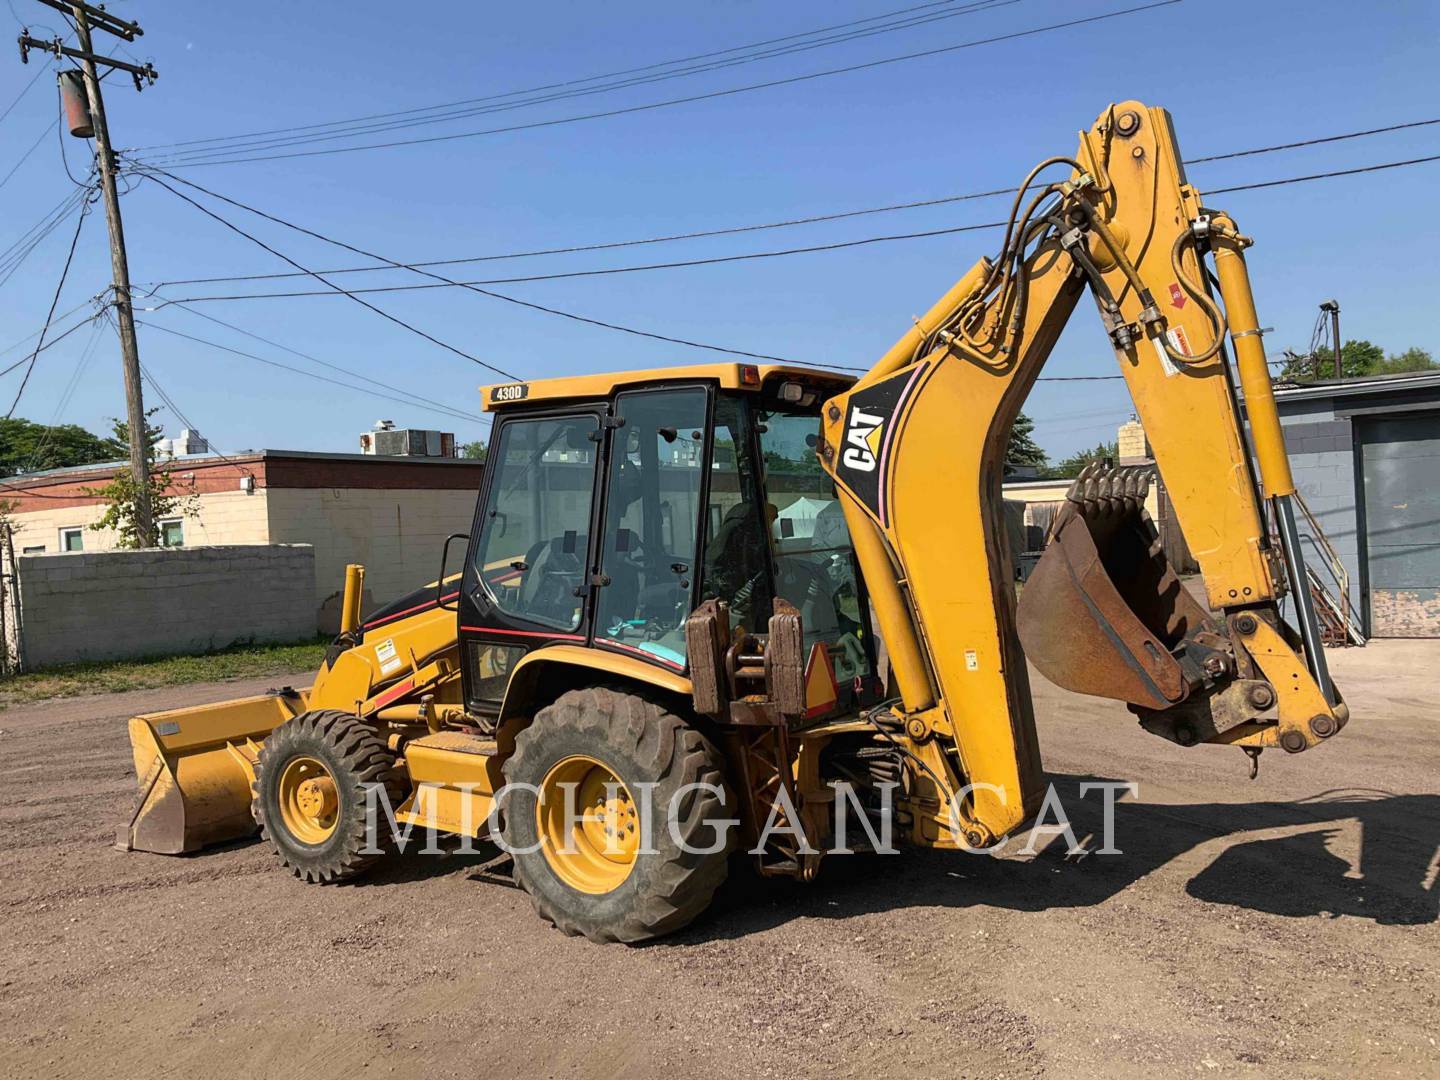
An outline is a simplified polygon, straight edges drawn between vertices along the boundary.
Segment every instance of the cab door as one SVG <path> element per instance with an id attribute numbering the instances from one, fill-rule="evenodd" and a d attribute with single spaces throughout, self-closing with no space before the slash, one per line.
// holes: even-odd
<path id="1" fill-rule="evenodd" d="M 589 632 L 589 572 L 602 422 L 598 409 L 504 419 L 496 424 L 487 456 L 484 493 L 479 501 L 458 602 L 465 699 L 474 712 L 493 712 L 500 707 L 510 672 L 527 651 L 554 642 L 585 643 Z"/>
<path id="2" fill-rule="evenodd" d="M 593 633 L 594 645 L 643 658 L 671 670 L 685 670 L 685 622 L 695 603 L 699 570 L 698 562 L 709 454 L 708 442 L 710 391 L 702 385 L 624 392 L 615 398 L 606 482 Z"/>

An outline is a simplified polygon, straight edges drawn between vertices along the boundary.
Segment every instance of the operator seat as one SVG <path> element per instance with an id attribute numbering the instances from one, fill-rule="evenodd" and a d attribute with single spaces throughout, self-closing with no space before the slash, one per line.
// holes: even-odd
<path id="1" fill-rule="evenodd" d="M 576 607 L 574 589 L 582 583 L 585 572 L 585 560 L 588 549 L 588 536 L 574 532 L 566 532 L 560 536 L 537 542 L 527 552 L 519 590 L 519 612 L 527 616 L 538 617 L 546 621 L 564 621 L 571 617 Z"/>

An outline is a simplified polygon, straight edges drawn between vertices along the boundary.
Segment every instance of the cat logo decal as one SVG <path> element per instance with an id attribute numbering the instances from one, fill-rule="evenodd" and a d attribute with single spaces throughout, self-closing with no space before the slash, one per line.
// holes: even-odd
<path id="1" fill-rule="evenodd" d="M 869 473 L 876 469 L 882 443 L 885 418 L 884 414 L 855 407 L 851 411 L 842 458 L 843 463 L 852 469 Z"/>

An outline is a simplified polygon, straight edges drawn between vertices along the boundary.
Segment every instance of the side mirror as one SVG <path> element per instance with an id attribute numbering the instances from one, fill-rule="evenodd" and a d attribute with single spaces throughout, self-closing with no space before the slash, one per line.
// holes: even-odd
<path id="1" fill-rule="evenodd" d="M 459 539 L 469 542 L 469 534 L 456 533 L 447 537 L 442 548 L 442 558 L 436 586 L 437 594 L 436 598 L 437 606 L 445 610 L 458 611 L 458 586 L 452 597 L 457 598 L 457 602 L 454 607 L 447 606 L 445 591 L 446 572 L 448 564 L 448 555 L 452 541 Z"/>

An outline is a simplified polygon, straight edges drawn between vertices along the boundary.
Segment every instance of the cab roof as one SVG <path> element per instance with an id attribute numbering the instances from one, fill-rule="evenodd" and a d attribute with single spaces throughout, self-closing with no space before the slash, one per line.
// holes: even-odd
<path id="1" fill-rule="evenodd" d="M 531 381 L 485 385 L 480 388 L 483 410 L 495 411 L 557 403 L 605 400 L 623 390 L 667 383 L 716 382 L 720 388 L 759 392 L 782 382 L 800 382 L 819 391 L 822 398 L 843 391 L 855 381 L 855 376 L 831 371 L 787 365 L 753 365 L 733 363 L 718 363 L 635 370 L 623 372 L 550 378 Z"/>

